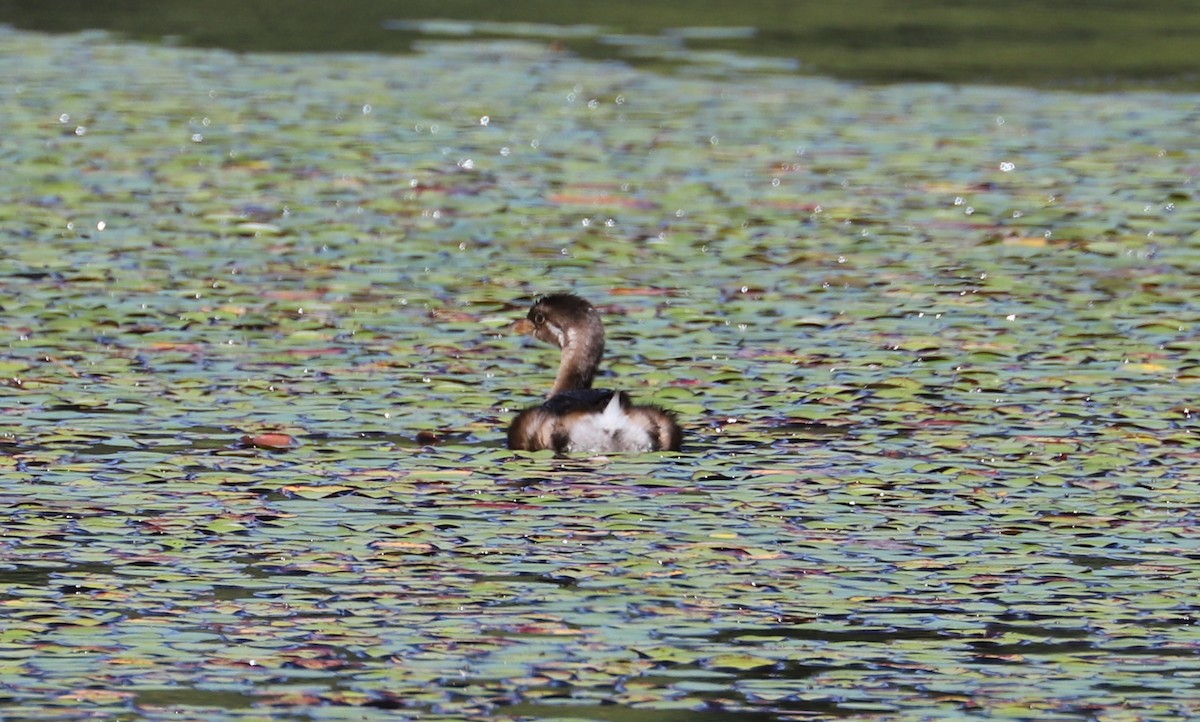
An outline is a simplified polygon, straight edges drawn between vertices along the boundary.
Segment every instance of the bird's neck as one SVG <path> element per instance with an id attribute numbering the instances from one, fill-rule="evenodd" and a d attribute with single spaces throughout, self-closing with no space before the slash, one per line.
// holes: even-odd
<path id="1" fill-rule="evenodd" d="M 563 343 L 560 364 L 550 396 L 576 389 L 587 389 L 591 387 L 604 350 L 604 337 L 602 327 L 585 329 L 568 329 Z"/>

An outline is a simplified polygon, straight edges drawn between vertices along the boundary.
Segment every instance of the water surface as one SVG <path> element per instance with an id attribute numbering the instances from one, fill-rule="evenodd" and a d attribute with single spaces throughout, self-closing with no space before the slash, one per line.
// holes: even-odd
<path id="1" fill-rule="evenodd" d="M 1002 718 L 1052 720 L 1192 719 L 1200 713 L 1195 672 L 1200 546 L 1196 515 L 1197 241 L 1196 95 L 1049 92 L 927 84 L 870 87 L 758 71 L 728 57 L 699 74 L 668 76 L 555 51 L 542 42 L 423 43 L 414 56 L 243 54 L 0 30 L 1 180 L 1 405 L 0 716 L 165 718 L 737 720 Z M 505 333 L 535 293 L 571 288 L 597 302 L 609 323 L 609 359 L 602 381 L 678 411 L 689 435 L 684 453 L 589 459 L 511 453 L 501 447 L 504 424 L 549 387 L 555 357 Z M 239 440 L 265 431 L 293 435 L 294 449 L 246 448 Z"/>

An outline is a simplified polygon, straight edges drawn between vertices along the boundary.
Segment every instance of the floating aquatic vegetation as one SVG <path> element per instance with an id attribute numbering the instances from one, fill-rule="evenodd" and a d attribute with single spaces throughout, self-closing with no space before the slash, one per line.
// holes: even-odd
<path id="1" fill-rule="evenodd" d="M 670 78 L 509 42 L 431 46 L 413 58 L 242 55 L 0 31 L 0 150 L 5 160 L 0 209 L 4 407 L 0 427 L 2 716 L 37 718 L 76 713 L 240 719 L 278 713 L 329 719 L 380 708 L 430 719 L 875 717 L 1180 718 L 1196 716 L 1196 522 L 1197 244 L 1195 97 L 1148 93 L 1088 95 L 929 85 L 866 87 L 788 77 Z M 543 392 L 555 359 L 503 331 L 535 293 L 572 288 L 601 304 L 611 332 L 604 383 L 678 411 L 689 429 L 683 454 L 561 459 L 503 449 L 504 423 Z"/>

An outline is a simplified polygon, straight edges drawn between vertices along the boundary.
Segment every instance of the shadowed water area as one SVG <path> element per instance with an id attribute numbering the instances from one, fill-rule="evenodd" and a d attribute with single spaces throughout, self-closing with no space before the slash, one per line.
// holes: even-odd
<path id="1" fill-rule="evenodd" d="M 412 56 L 247 54 L 123 43 L 99 34 L 54 37 L 0 29 L 0 236 L 0 509 L 0 716 L 10 718 L 547 720 L 1179 720 L 1200 716 L 1196 409 L 1200 268 L 1196 94 L 1053 92 L 928 84 L 875 87 L 771 73 L 729 58 L 674 76 L 574 56 L 536 41 L 422 42 Z M 548 390 L 558 358 L 507 332 L 535 294 L 569 288 L 596 302 L 608 324 L 608 357 L 599 382 L 677 411 L 687 432 L 683 453 L 561 459 L 503 449 L 505 423 Z M 283 432 L 299 443 L 284 449 L 245 448 L 241 437 Z"/>
<path id="2" fill-rule="evenodd" d="M 252 52 L 341 52 L 410 53 L 432 38 L 471 42 L 499 38 L 536 39 L 593 59 L 618 59 L 642 68 L 672 71 L 734 64 L 772 72 L 799 73 L 873 82 L 928 81 L 1100 89 L 1156 87 L 1195 91 L 1200 88 L 1200 5 L 1192 0 L 1105 0 L 1101 2 L 1045 2 L 1041 0 L 859 0 L 848 4 L 819 0 L 741 0 L 735 3 L 706 0 L 607 0 L 603 2 L 566 3 L 543 0 L 356 0 L 351 6 L 314 0 L 277 0 L 269 4 L 224 0 L 190 1 L 88 0 L 0 0 L 0 22 L 31 30 L 61 32 L 102 29 L 133 38 Z"/>

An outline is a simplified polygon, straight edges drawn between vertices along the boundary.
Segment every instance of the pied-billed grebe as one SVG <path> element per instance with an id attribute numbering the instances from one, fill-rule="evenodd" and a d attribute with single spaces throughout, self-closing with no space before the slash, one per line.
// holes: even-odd
<path id="1" fill-rule="evenodd" d="M 508 430 L 508 447 L 515 450 L 551 449 L 558 453 L 581 452 L 602 453 L 680 450 L 682 432 L 672 414 L 654 406 L 634 405 L 626 392 L 590 388 L 604 350 L 604 327 L 596 309 L 584 299 L 568 293 L 556 293 L 537 299 L 526 317 L 515 324 L 513 329 L 559 347 L 562 352 L 557 377 L 545 403 L 520 412 Z"/>

